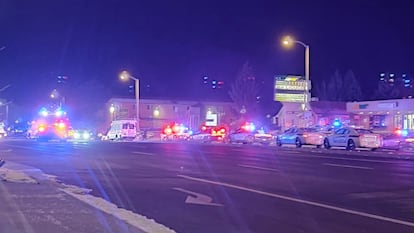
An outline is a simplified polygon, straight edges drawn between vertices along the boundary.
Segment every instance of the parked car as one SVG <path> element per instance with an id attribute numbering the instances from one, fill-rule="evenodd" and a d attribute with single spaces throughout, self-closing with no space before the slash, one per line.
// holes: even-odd
<path id="1" fill-rule="evenodd" d="M 111 124 L 110 128 L 107 133 L 105 138 L 103 139 L 111 140 L 132 139 L 136 137 L 136 121 L 134 120 L 116 120 L 111 123 Z"/>
<path id="2" fill-rule="evenodd" d="M 0 138 L 6 137 L 7 135 L 7 133 L 4 125 L 0 123 Z"/>
<path id="3" fill-rule="evenodd" d="M 250 126 L 248 127 L 243 127 L 230 134 L 228 139 L 230 143 L 236 143 L 251 144 L 256 142 L 259 143 L 266 145 L 270 144 L 273 140 L 273 135 L 269 133 L 265 132 L 265 130 L 264 129 L 260 129 L 256 130 L 255 127 Z"/>
<path id="4" fill-rule="evenodd" d="M 192 131 L 187 127 L 182 124 L 177 123 L 173 123 L 165 126 L 160 135 L 160 139 L 163 140 L 189 140 L 191 135 L 192 135 Z"/>
<path id="5" fill-rule="evenodd" d="M 397 150 L 414 150 L 414 133 L 408 133 L 408 131 L 404 130 L 396 130 L 396 131 L 390 134 L 383 135 L 383 142 L 381 148 Z"/>
<path id="6" fill-rule="evenodd" d="M 369 148 L 373 150 L 377 149 L 377 148 L 381 147 L 383 138 L 380 134 L 374 133 L 371 130 L 359 128 L 344 127 L 336 130 L 332 135 L 327 136 L 324 140 L 324 147 L 328 149 L 332 147 L 344 147 L 348 150 L 354 150 L 357 148 Z"/>
<path id="7" fill-rule="evenodd" d="M 316 147 L 320 148 L 323 144 L 326 134 L 317 130 L 316 128 L 301 128 L 293 127 L 288 129 L 283 133 L 281 134 L 276 137 L 276 142 L 277 146 L 281 146 L 284 144 L 292 144 L 297 145 L 295 146 L 299 148 L 303 145 L 316 145 Z"/>

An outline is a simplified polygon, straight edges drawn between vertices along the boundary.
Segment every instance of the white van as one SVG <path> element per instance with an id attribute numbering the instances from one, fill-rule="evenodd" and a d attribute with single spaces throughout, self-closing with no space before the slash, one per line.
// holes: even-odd
<path id="1" fill-rule="evenodd" d="M 116 120 L 111 123 L 111 126 L 107 133 L 106 138 L 106 139 L 111 140 L 116 140 L 125 139 L 129 138 L 132 139 L 136 137 L 136 121 L 134 120 Z"/>

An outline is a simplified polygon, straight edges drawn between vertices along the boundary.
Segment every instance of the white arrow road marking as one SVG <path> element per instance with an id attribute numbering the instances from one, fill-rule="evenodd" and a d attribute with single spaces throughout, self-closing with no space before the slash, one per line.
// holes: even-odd
<path id="1" fill-rule="evenodd" d="M 340 167 L 347 168 L 363 169 L 369 170 L 373 170 L 374 169 L 370 167 L 354 166 L 349 165 L 337 164 L 327 163 L 323 163 L 323 165 L 328 166 Z"/>
<path id="2" fill-rule="evenodd" d="M 174 190 L 189 194 L 191 194 L 186 198 L 185 203 L 192 204 L 204 205 L 215 206 L 224 206 L 221 204 L 212 202 L 212 198 L 206 195 L 190 191 L 185 189 L 179 188 L 173 188 Z"/>
<path id="3" fill-rule="evenodd" d="M 199 178 L 183 175 L 177 175 L 177 176 L 185 179 L 199 182 L 204 183 L 217 185 L 221 186 L 235 189 L 249 192 L 271 197 L 289 201 L 308 205 L 326 209 L 334 210 L 340 212 L 361 216 L 369 218 L 403 225 L 407 226 L 414 227 L 414 222 L 411 222 L 392 218 L 354 210 L 338 207 L 331 205 L 300 199 L 278 194 L 257 190 L 241 186 L 239 186 L 227 183 L 210 180 Z"/>

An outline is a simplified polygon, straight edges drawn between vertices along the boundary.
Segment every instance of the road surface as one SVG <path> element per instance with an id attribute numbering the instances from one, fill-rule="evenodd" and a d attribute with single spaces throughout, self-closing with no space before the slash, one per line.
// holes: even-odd
<path id="1" fill-rule="evenodd" d="M 57 176 L 59 182 L 93 190 L 89 194 L 104 199 L 122 208 L 147 217 L 178 232 L 270 232 L 313 232 L 317 233 L 398 232 L 414 232 L 414 160 L 392 158 L 392 153 L 361 151 L 351 152 L 310 148 L 281 148 L 256 145 L 241 145 L 131 142 L 102 142 L 80 143 L 41 142 L 18 140 L 0 141 L 0 157 L 6 161 L 40 169 L 44 173 Z"/>

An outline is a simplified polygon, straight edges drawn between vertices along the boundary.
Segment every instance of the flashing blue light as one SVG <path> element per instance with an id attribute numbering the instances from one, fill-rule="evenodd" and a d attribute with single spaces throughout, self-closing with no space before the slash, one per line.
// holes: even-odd
<path id="1" fill-rule="evenodd" d="M 192 135 L 194 133 L 192 132 L 194 131 L 190 130 L 188 131 L 189 135 Z"/>
<path id="2" fill-rule="evenodd" d="M 63 115 L 65 113 L 61 110 L 57 110 L 55 113 L 55 116 L 59 117 Z"/>
<path id="3" fill-rule="evenodd" d="M 42 108 L 39 113 L 41 115 L 45 117 L 48 116 L 48 111 L 44 108 Z"/>
<path id="4" fill-rule="evenodd" d="M 254 124 L 251 124 L 250 127 L 250 131 L 255 131 L 256 128 Z"/>
<path id="5" fill-rule="evenodd" d="M 401 131 L 401 135 L 403 136 L 407 136 L 408 135 L 408 131 L 409 130 L 405 129 Z"/>
<path id="6" fill-rule="evenodd" d="M 343 124 L 339 121 L 341 120 L 335 119 L 333 123 L 333 126 L 335 127 L 339 127 Z"/>

